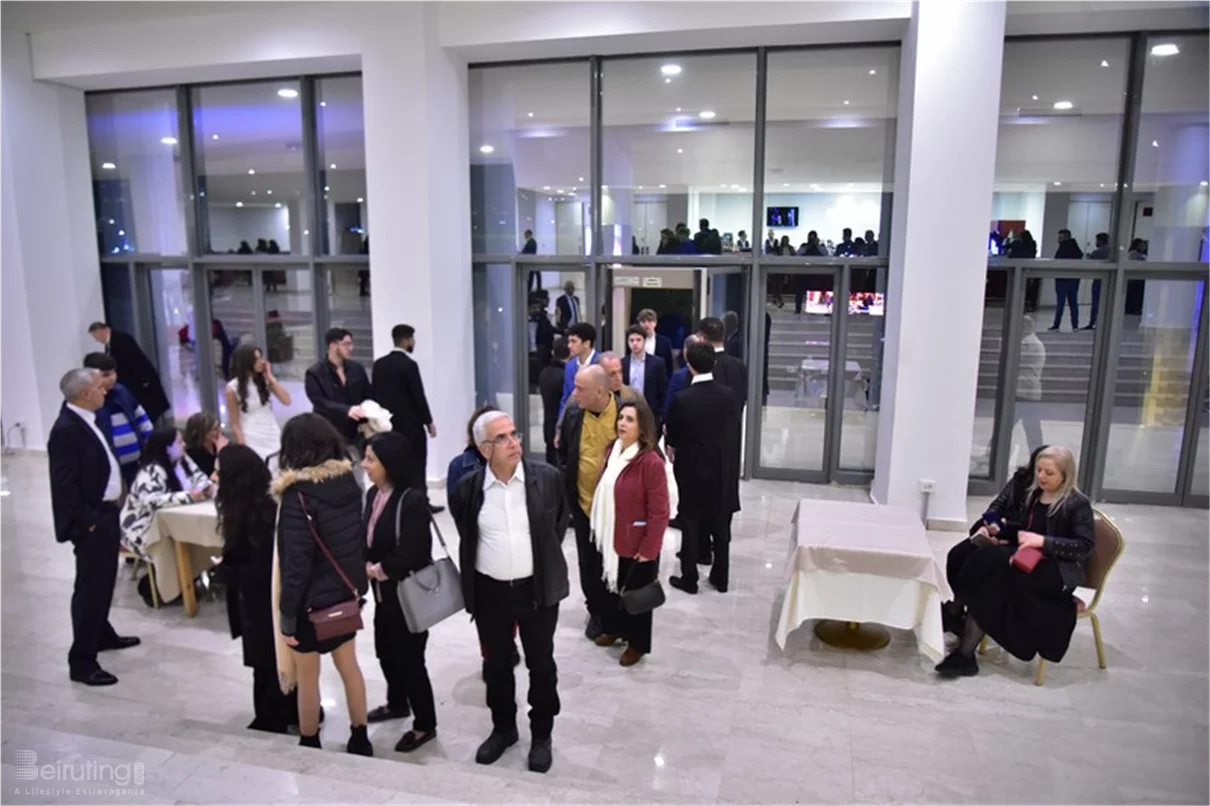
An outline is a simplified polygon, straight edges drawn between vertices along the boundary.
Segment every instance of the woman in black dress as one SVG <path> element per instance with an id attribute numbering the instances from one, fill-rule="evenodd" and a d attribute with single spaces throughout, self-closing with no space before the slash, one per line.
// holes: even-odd
<path id="1" fill-rule="evenodd" d="M 219 517 L 218 528 L 223 539 L 222 566 L 226 574 L 228 614 L 232 637 L 242 639 L 244 665 L 253 669 L 254 720 L 248 725 L 249 729 L 286 734 L 289 726 L 297 724 L 297 693 L 283 694 L 278 681 L 271 599 L 273 536 L 277 506 L 269 493 L 271 477 L 266 465 L 254 451 L 244 445 L 228 445 L 219 454 L 218 468 L 220 483 L 215 501 Z"/>
<path id="2" fill-rule="evenodd" d="M 272 487 L 281 502 L 277 530 L 277 562 L 280 581 L 277 606 L 278 628 L 288 650 L 278 645 L 278 668 L 289 689 L 291 680 L 297 680 L 300 745 L 321 748 L 318 734 L 320 706 L 319 693 L 320 655 L 331 653 L 344 685 L 352 734 L 346 746 L 347 752 L 372 757 L 372 747 L 368 738 L 365 683 L 356 658 L 355 632 L 319 640 L 308 613 L 347 602 L 359 607 L 367 591 L 365 531 L 362 522 L 362 491 L 354 477 L 343 438 L 328 421 L 318 414 L 306 413 L 292 418 L 283 429 L 280 462 L 282 473 Z M 327 546 L 327 554 L 318 545 L 319 539 Z"/>
<path id="3" fill-rule="evenodd" d="M 424 491 L 408 488 L 409 440 L 400 433 L 388 432 L 374 437 L 368 444 L 362 465 L 373 485 L 368 492 L 365 509 L 367 544 L 366 572 L 373 584 L 376 605 L 374 621 L 375 649 L 387 683 L 387 703 L 371 711 L 370 718 L 374 721 L 406 716 L 409 705 L 414 716 L 412 729 L 404 733 L 394 748 L 400 752 L 412 752 L 436 737 L 436 719 L 434 697 L 425 661 L 428 632 L 414 633 L 410 631 L 398 597 L 398 587 L 401 579 L 432 564 L 432 544 L 429 509 Z"/>
<path id="4" fill-rule="evenodd" d="M 1034 483 L 1023 498 L 1011 507 L 995 537 L 982 526 L 972 540 L 977 546 L 953 573 L 952 585 L 957 599 L 966 606 L 965 621 L 959 647 L 935 668 L 944 677 L 969 676 L 979 673 L 974 653 L 985 633 L 1014 656 L 1027 662 L 1039 654 L 1048 661 L 1059 662 L 1067 651 L 1077 614 L 1072 592 L 1085 581 L 1084 561 L 1095 547 L 1094 518 L 1089 500 L 1076 488 L 1077 468 L 1072 451 L 1060 446 L 1048 446 L 1037 455 Z M 1043 557 L 1031 572 L 1020 571 L 1010 563 L 1015 551 L 1027 547 L 1039 549 Z"/>

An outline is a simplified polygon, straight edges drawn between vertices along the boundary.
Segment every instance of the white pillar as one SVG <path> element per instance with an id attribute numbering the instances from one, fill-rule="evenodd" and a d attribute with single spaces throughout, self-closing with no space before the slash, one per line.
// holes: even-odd
<path id="1" fill-rule="evenodd" d="M 470 221 L 467 73 L 465 63 L 439 48 L 435 4 L 378 4 L 366 31 L 362 62 L 369 227 L 372 237 L 370 260 L 375 357 L 392 349 L 390 330 L 395 324 L 408 323 L 417 329 L 416 357 L 440 436 L 429 443 L 428 479 L 443 479 L 448 461 L 465 447 L 465 423 L 474 407 L 474 368 L 470 239 L 450 234 L 467 231 Z"/>
<path id="2" fill-rule="evenodd" d="M 922 507 L 921 479 L 934 481 L 928 517 L 935 525 L 960 526 L 966 523 L 966 490 L 982 324 L 987 232 L 992 200 L 1006 5 L 1002 1 L 952 4 L 915 3 L 902 55 L 894 205 L 881 418 L 872 496 L 880 503 Z M 934 248 L 939 232 L 949 233 L 945 249 Z"/>
<path id="3" fill-rule="evenodd" d="M 61 403 L 57 382 L 66 371 L 79 365 L 85 352 L 97 346 L 86 333 L 89 322 L 104 317 L 90 177 L 84 97 L 81 91 L 33 80 L 27 36 L 5 30 L 0 47 L 2 118 L 2 249 L 0 335 L 3 345 L 1 418 L 6 429 L 23 422 L 27 447 L 42 450 Z"/>

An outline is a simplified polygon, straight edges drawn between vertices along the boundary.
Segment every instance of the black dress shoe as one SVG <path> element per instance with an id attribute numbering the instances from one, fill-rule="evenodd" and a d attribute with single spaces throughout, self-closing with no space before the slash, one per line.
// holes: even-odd
<path id="1" fill-rule="evenodd" d="M 115 636 L 114 640 L 108 642 L 104 642 L 98 649 L 98 651 L 105 651 L 123 649 L 141 645 L 141 638 L 134 636 Z"/>
<path id="2" fill-rule="evenodd" d="M 420 747 L 436 738 L 436 730 L 428 731 L 422 738 L 417 738 L 417 732 L 411 730 L 405 733 L 394 747 L 397 752 L 409 753 L 414 751 Z"/>
<path id="3" fill-rule="evenodd" d="M 935 667 L 935 671 L 942 677 L 951 678 L 977 675 L 979 671 L 978 663 L 973 655 L 967 656 L 958 651 L 954 651 Z"/>
<path id="4" fill-rule="evenodd" d="M 446 507 L 438 505 L 430 505 L 430 510 L 431 514 L 438 514 L 445 511 Z"/>
<path id="5" fill-rule="evenodd" d="M 728 592 L 728 584 L 720 584 L 712 578 L 708 578 L 710 585 L 715 588 L 717 592 L 724 593 Z"/>
<path id="6" fill-rule="evenodd" d="M 603 633 L 603 629 L 600 618 L 596 616 L 590 616 L 590 617 L 585 629 L 585 637 L 593 641 Z"/>
<path id="7" fill-rule="evenodd" d="M 494 730 L 478 749 L 476 755 L 476 763 L 484 765 L 492 764 L 499 759 L 506 750 L 517 743 L 520 738 L 515 728 L 511 732 L 505 733 Z"/>
<path id="8" fill-rule="evenodd" d="M 695 562 L 699 565 L 709 566 L 713 564 L 713 558 L 712 554 L 705 554 L 699 556 Z"/>
<path id="9" fill-rule="evenodd" d="M 388 705 L 381 705 L 371 710 L 367 715 L 367 723 L 377 723 L 397 719 L 405 718 L 410 715 L 410 709 L 405 709 L 401 711 L 394 710 Z"/>
<path id="10" fill-rule="evenodd" d="M 674 576 L 669 579 L 669 584 L 675 588 L 689 594 L 698 594 L 698 587 L 687 582 L 682 577 Z"/>
<path id="11" fill-rule="evenodd" d="M 553 760 L 552 753 L 552 742 L 550 737 L 540 739 L 533 739 L 528 756 L 528 767 L 531 772 L 546 773 L 552 765 Z"/>
<path id="12" fill-rule="evenodd" d="M 98 667 L 90 671 L 78 673 L 74 672 L 70 672 L 70 679 L 75 682 L 79 682 L 89 686 L 107 686 L 116 684 L 119 678 Z"/>

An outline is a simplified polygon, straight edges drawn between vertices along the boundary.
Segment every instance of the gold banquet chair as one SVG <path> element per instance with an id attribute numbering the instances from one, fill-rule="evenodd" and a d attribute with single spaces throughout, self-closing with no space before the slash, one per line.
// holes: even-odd
<path id="1" fill-rule="evenodd" d="M 122 546 L 119 551 L 120 561 L 133 560 L 132 573 L 132 579 L 137 582 L 139 578 L 139 564 L 145 564 L 148 572 L 150 589 L 154 608 L 158 609 L 160 605 L 158 590 L 156 583 L 154 564 L 147 558 Z"/>
<path id="2" fill-rule="evenodd" d="M 1077 620 L 1087 618 L 1091 621 L 1100 669 L 1107 668 L 1105 653 L 1097 609 L 1109 574 L 1124 550 L 1124 540 L 1120 531 L 1101 511 L 1094 509 L 1094 549 L 1085 562 L 1086 582 L 1085 586 L 1095 591 L 1090 603 L 1073 594 L 1077 609 Z M 1040 686 L 1044 684 L 1047 661 L 1039 656 L 1035 677 L 1035 685 Z M 986 654 L 989 640 L 986 634 L 979 645 L 979 654 Z"/>

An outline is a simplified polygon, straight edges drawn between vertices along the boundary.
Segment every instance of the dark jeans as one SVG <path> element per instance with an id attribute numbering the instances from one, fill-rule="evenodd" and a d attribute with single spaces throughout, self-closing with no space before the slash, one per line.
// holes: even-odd
<path id="1" fill-rule="evenodd" d="M 1055 279 L 1056 299 L 1056 309 L 1052 330 L 1060 327 L 1065 304 L 1069 305 L 1071 313 L 1071 320 L 1073 330 L 1078 328 L 1078 303 L 1079 279 Z"/>
<path id="2" fill-rule="evenodd" d="M 572 515 L 571 519 L 576 538 L 580 583 L 585 599 L 586 607 L 591 617 L 600 619 L 606 607 L 607 589 L 603 579 L 603 560 L 592 539 L 589 517 L 583 513 L 578 502 L 571 502 Z"/>
<path id="3" fill-rule="evenodd" d="M 103 515 L 94 531 L 72 541 L 74 546 L 76 573 L 70 609 L 73 629 L 73 641 L 68 658 L 69 668 L 74 672 L 85 673 L 98 668 L 97 653 L 103 647 L 116 641 L 117 634 L 108 620 L 116 581 L 120 540 L 119 511 L 114 504 L 102 504 Z"/>
<path id="4" fill-rule="evenodd" d="M 428 499 L 427 492 L 426 472 L 427 458 L 427 432 L 423 429 L 404 434 L 408 441 L 407 462 L 406 470 L 407 476 L 406 486 L 422 491 Z"/>
<path id="5" fill-rule="evenodd" d="M 377 583 L 380 598 L 376 605 L 374 621 L 375 650 L 387 684 L 387 706 L 396 713 L 406 712 L 409 703 L 414 717 L 413 730 L 429 733 L 437 727 L 433 692 L 425 661 L 425 653 L 428 637 L 428 631 L 417 634 L 410 632 L 397 598 L 397 582 Z"/>
<path id="6" fill-rule="evenodd" d="M 1099 311 L 1101 291 L 1102 291 L 1102 280 L 1095 280 L 1092 282 L 1091 297 L 1091 312 L 1089 326 L 1095 326 L 1097 323 Z"/>
<path id="7" fill-rule="evenodd" d="M 725 590 L 729 582 L 729 546 L 731 538 L 731 528 L 732 514 L 728 513 L 700 518 L 693 518 L 682 515 L 683 524 L 681 558 L 681 576 L 688 584 L 696 586 L 699 578 L 697 566 L 697 560 L 704 540 L 713 548 L 713 560 L 709 577 L 710 583 L 717 588 Z"/>
<path id="8" fill-rule="evenodd" d="M 532 738 L 550 738 L 555 717 L 561 711 L 557 689 L 557 667 L 553 656 L 554 636 L 558 618 L 558 605 L 535 607 L 533 577 L 513 582 L 501 582 L 476 572 L 475 611 L 474 618 L 480 641 L 486 652 L 484 667 L 488 706 L 492 714 L 493 730 L 507 733 L 515 729 L 517 712 L 514 671 L 511 654 L 514 624 L 518 625 L 526 664 L 529 671 L 529 715 Z"/>
<path id="9" fill-rule="evenodd" d="M 606 633 L 624 636 L 630 647 L 645 654 L 651 652 L 653 619 L 653 611 L 638 615 L 631 615 L 624 610 L 620 593 L 622 589 L 637 589 L 649 584 L 658 578 L 659 570 L 659 562 L 657 558 L 647 562 L 639 562 L 632 558 L 619 557 L 618 580 L 619 593 L 609 593 L 604 628 Z"/>

